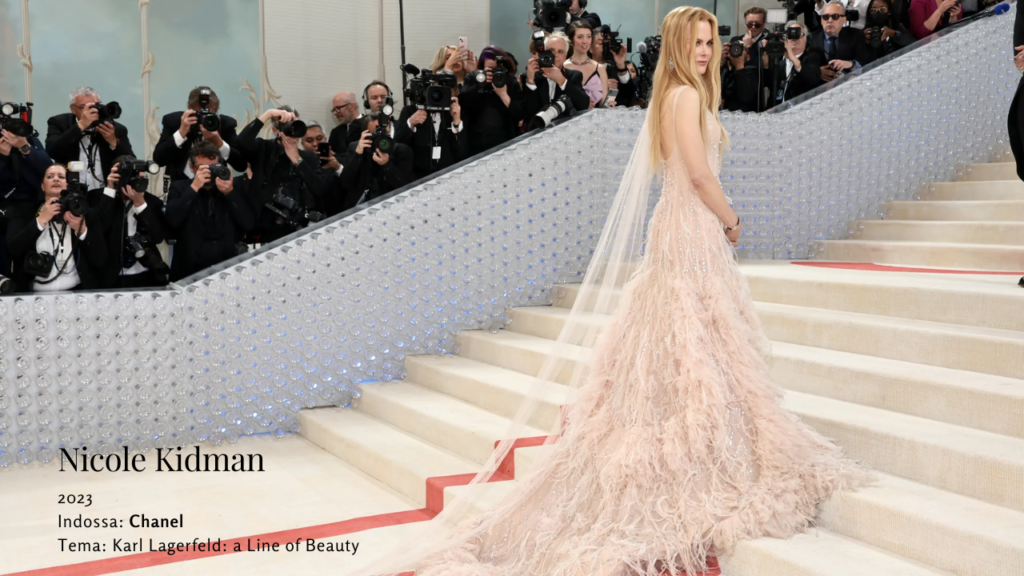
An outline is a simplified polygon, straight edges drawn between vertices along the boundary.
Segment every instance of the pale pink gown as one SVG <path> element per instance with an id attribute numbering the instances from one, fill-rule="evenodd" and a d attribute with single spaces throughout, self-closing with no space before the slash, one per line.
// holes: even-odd
<path id="1" fill-rule="evenodd" d="M 669 128 L 670 157 L 664 164 L 664 189 L 649 225 L 645 255 L 638 273 L 624 286 L 624 295 L 612 321 L 597 341 L 589 376 L 570 411 L 568 424 L 552 455 L 513 494 L 488 513 L 467 523 L 468 530 L 486 519 L 495 523 L 488 531 L 424 559 L 417 568 L 417 576 L 540 576 L 657 574 L 654 561 L 669 559 L 692 574 L 705 569 L 708 554 L 727 554 L 739 540 L 768 536 L 786 538 L 811 526 L 819 504 L 837 490 L 862 485 L 870 476 L 843 456 L 840 449 L 779 406 L 781 391 L 768 379 L 768 347 L 746 281 L 738 267 L 720 221 L 695 193 Z M 711 137 L 706 144 L 707 161 L 717 176 L 721 161 L 717 120 L 707 111 Z"/>

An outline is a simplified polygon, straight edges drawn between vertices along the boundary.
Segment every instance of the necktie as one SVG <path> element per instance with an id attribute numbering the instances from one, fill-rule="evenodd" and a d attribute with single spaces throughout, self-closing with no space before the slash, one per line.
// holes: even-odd
<path id="1" fill-rule="evenodd" d="M 837 38 L 833 36 L 828 36 L 830 37 L 826 37 L 826 60 L 829 61 L 833 60 L 835 58 L 836 48 L 836 42 Z"/>

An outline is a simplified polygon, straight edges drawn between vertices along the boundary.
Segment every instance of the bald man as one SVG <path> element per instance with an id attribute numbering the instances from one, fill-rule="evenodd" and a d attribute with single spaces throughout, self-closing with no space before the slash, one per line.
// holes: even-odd
<path id="1" fill-rule="evenodd" d="M 339 124 L 331 131 L 328 141 L 332 150 L 337 154 L 345 154 L 348 150 L 350 126 L 361 116 L 355 93 L 347 91 L 343 91 L 334 96 L 332 103 L 332 113 Z"/>

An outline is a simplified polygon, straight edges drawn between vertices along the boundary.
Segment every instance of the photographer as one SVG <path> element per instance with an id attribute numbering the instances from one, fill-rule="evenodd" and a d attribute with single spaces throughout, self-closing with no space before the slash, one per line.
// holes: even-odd
<path id="1" fill-rule="evenodd" d="M 910 30 L 917 39 L 922 39 L 946 27 L 950 24 L 959 20 L 963 17 L 962 5 L 960 0 L 911 0 L 909 10 Z"/>
<path id="2" fill-rule="evenodd" d="M 455 46 L 446 46 L 439 49 L 434 58 L 430 68 L 434 73 L 440 73 L 445 71 L 454 75 L 457 83 L 456 92 L 465 83 L 466 75 L 476 71 L 477 67 L 477 63 L 472 51 L 468 50 L 460 50 Z"/>
<path id="3" fill-rule="evenodd" d="M 638 96 L 638 86 L 634 79 L 636 73 L 635 64 L 631 75 L 629 68 L 632 63 L 627 61 L 628 53 L 626 45 L 620 41 L 618 51 L 612 49 L 617 40 L 612 38 L 612 33 L 609 26 L 605 25 L 595 31 L 591 50 L 593 59 L 605 67 L 609 90 L 614 89 L 618 91 L 613 104 L 609 106 L 610 98 L 606 98 L 606 107 L 623 107 L 637 104 Z M 611 58 L 605 58 L 606 54 Z"/>
<path id="4" fill-rule="evenodd" d="M 65 165 L 72 161 L 81 161 L 87 167 L 80 180 L 91 190 L 103 188 L 116 157 L 133 154 L 126 127 L 115 121 L 120 115 L 120 106 L 113 102 L 103 106 L 96 91 L 89 87 L 78 87 L 70 93 L 70 113 L 57 115 L 49 118 L 45 149 L 54 162 Z"/>
<path id="5" fill-rule="evenodd" d="M 380 123 L 390 120 L 381 112 L 375 112 L 363 117 L 361 121 L 363 130 L 359 141 L 350 144 L 350 150 L 340 177 L 346 197 L 341 210 L 346 210 L 399 188 L 412 181 L 413 153 L 408 146 L 392 141 L 387 143 L 387 128 L 379 129 Z M 382 152 L 381 147 L 393 146 L 389 153 Z"/>
<path id="6" fill-rule="evenodd" d="M 353 92 L 343 91 L 335 95 L 332 101 L 332 114 L 338 123 L 332 130 L 328 138 L 329 145 L 334 154 L 345 154 L 348 148 L 350 130 L 360 116 L 359 107 L 356 101 L 356 96 Z"/>
<path id="7" fill-rule="evenodd" d="M 841 4 L 844 8 L 847 14 L 847 27 L 859 30 L 863 30 L 865 27 L 867 11 L 870 0 L 817 0 L 815 9 L 819 17 L 823 12 L 826 5 L 833 2 Z M 850 12 L 857 12 L 857 17 L 851 17 Z"/>
<path id="8" fill-rule="evenodd" d="M 890 0 L 872 0 L 869 7 L 864 30 L 865 40 L 873 60 L 886 56 L 915 42 L 915 38 L 899 23 L 893 12 Z"/>
<path id="9" fill-rule="evenodd" d="M 15 206 L 22 203 L 28 203 L 33 208 L 37 207 L 40 201 L 43 175 L 52 162 L 44 150 L 41 142 L 34 136 L 18 136 L 8 130 L 0 129 L 0 275 L 10 276 L 12 272 L 11 262 L 5 244 L 7 226 L 9 215 Z"/>
<path id="10" fill-rule="evenodd" d="M 554 55 L 552 66 L 541 67 L 540 55 L 532 57 L 528 62 L 526 76 L 526 88 L 523 99 L 523 115 L 528 119 L 543 111 L 564 94 L 568 96 L 577 112 L 589 109 L 590 99 L 583 87 L 583 76 L 579 71 L 562 69 L 568 55 L 569 39 L 564 33 L 554 32 L 546 36 L 544 43 L 545 49 Z"/>
<path id="11" fill-rule="evenodd" d="M 461 107 L 457 97 L 452 96 L 449 110 L 428 112 L 413 105 L 406 106 L 399 118 L 395 132 L 395 141 L 410 147 L 413 152 L 413 179 L 419 179 L 444 169 L 464 159 L 468 150 L 468 137 L 462 137 L 464 127 L 461 116 Z"/>
<path id="12" fill-rule="evenodd" d="M 509 55 L 502 49 L 496 46 L 488 46 L 482 52 L 476 64 L 478 71 L 483 71 L 484 75 L 482 84 L 478 79 L 479 74 L 468 74 L 463 88 L 458 97 L 462 119 L 466 126 L 468 139 L 466 157 L 473 156 L 515 138 L 519 133 L 518 124 L 523 118 L 522 92 L 515 78 L 516 69 Z M 494 86 L 494 71 L 500 68 L 506 77 L 505 85 L 501 87 Z"/>
<path id="13" fill-rule="evenodd" d="M 107 263 L 99 272 L 100 288 L 137 288 L 162 286 L 167 284 L 169 270 L 157 247 L 167 236 L 163 201 L 147 191 L 149 182 L 148 173 L 137 169 L 129 171 L 124 167 L 136 159 L 132 156 L 123 156 L 116 159 L 104 190 L 89 192 L 89 199 L 102 227 L 94 232 L 103 235 L 108 252 Z"/>
<path id="14" fill-rule="evenodd" d="M 820 51 L 807 49 L 807 36 L 802 25 L 792 20 L 786 26 L 787 31 L 794 29 L 799 30 L 800 37 L 796 39 L 786 38 L 785 47 L 784 74 L 777 93 L 771 105 L 774 106 L 795 98 L 813 89 L 822 84 L 821 79 L 820 68 L 825 65 L 824 55 Z"/>
<path id="15" fill-rule="evenodd" d="M 743 14 L 747 31 L 743 37 L 733 37 L 731 41 L 723 44 L 722 71 L 723 99 L 725 109 L 749 112 L 760 112 L 767 109 L 769 102 L 766 88 L 770 87 L 772 74 L 767 57 L 764 52 L 765 42 L 765 31 L 767 12 L 761 7 L 752 7 Z"/>
<path id="16" fill-rule="evenodd" d="M 153 153 L 153 161 L 166 169 L 171 181 L 190 180 L 193 175 L 189 166 L 189 153 L 192 147 L 203 141 L 212 143 L 235 170 L 244 171 L 247 163 L 239 150 L 232 148 L 236 138 L 237 122 L 231 117 L 219 114 L 219 99 L 213 90 L 205 86 L 200 86 L 189 92 L 187 108 L 184 112 L 173 112 L 164 116 L 162 120 L 162 133 Z"/>
<path id="17" fill-rule="evenodd" d="M 247 193 L 257 215 L 257 223 L 253 230 L 261 243 L 269 243 L 304 227 L 311 221 L 322 219 L 321 199 L 325 189 L 326 181 L 321 170 L 319 156 L 301 149 L 299 142 L 306 132 L 305 124 L 297 120 L 297 114 L 287 109 L 269 109 L 241 131 L 235 143 L 250 163 L 253 172 Z M 266 122 L 273 121 L 274 140 L 267 140 L 258 137 Z"/>
<path id="18" fill-rule="evenodd" d="M 588 3 L 588 0 L 572 0 L 572 3 L 569 9 L 570 16 L 573 22 L 582 20 L 590 24 L 591 28 L 594 30 L 598 29 L 602 24 L 600 17 L 596 14 L 587 12 L 585 9 Z"/>
<path id="19" fill-rule="evenodd" d="M 364 115 L 359 116 L 359 121 L 363 118 L 365 114 L 380 112 L 382 108 L 386 105 L 392 108 L 394 107 L 393 95 L 388 85 L 381 81 L 375 80 L 365 87 L 362 95 L 363 99 Z M 348 135 L 348 144 L 356 143 L 360 140 L 362 131 L 361 127 L 362 123 L 353 121 L 349 126 Z M 394 138 L 394 127 L 391 125 L 391 137 Z M 340 149 L 337 153 L 344 153 Z"/>
<path id="20" fill-rule="evenodd" d="M 209 142 L 200 142 L 190 150 L 190 167 L 195 176 L 191 182 L 179 181 L 172 183 L 168 196 L 166 215 L 167 222 L 177 239 L 170 277 L 173 282 L 240 254 L 238 243 L 255 224 L 256 215 L 251 204 L 238 187 L 244 185 L 244 178 L 232 179 L 216 146 Z"/>
<path id="21" fill-rule="evenodd" d="M 348 154 L 347 146 L 343 151 L 341 157 L 331 148 L 325 135 L 322 127 L 317 121 L 310 121 L 306 126 L 306 133 L 300 141 L 303 150 L 316 154 L 319 159 L 321 173 L 325 182 L 324 189 L 320 204 L 326 216 L 330 216 L 341 212 L 345 198 L 339 177 L 344 168 L 339 160 Z"/>
<path id="22" fill-rule="evenodd" d="M 870 51 L 864 41 L 864 34 L 860 31 L 844 27 L 846 20 L 845 9 L 841 2 L 831 2 L 823 8 L 821 15 L 823 28 L 808 39 L 808 48 L 821 51 L 825 56 L 826 64 L 820 68 L 822 82 L 830 82 L 842 74 L 859 71 L 862 65 L 869 63 L 872 59 Z"/>
<path id="23" fill-rule="evenodd" d="M 95 216 L 91 211 L 78 216 L 69 211 L 63 211 L 60 200 L 68 185 L 65 167 L 53 164 L 45 171 L 42 182 L 43 204 L 21 203 L 12 210 L 6 237 L 9 252 L 13 261 L 14 277 L 20 291 L 44 292 L 99 288 L 98 273 L 107 263 L 107 249 L 99 229 L 92 230 Z"/>

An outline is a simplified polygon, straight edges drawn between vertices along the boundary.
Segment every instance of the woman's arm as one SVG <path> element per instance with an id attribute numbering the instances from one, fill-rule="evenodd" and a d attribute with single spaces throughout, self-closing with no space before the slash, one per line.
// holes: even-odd
<path id="1" fill-rule="evenodd" d="M 682 88 L 681 93 L 676 96 L 675 123 L 675 138 L 693 186 L 701 200 L 712 210 L 725 226 L 732 227 L 738 222 L 738 217 L 726 199 L 718 179 L 713 173 L 708 163 L 706 150 L 700 127 L 700 115 L 705 112 L 701 110 L 698 92 L 691 88 Z"/>

